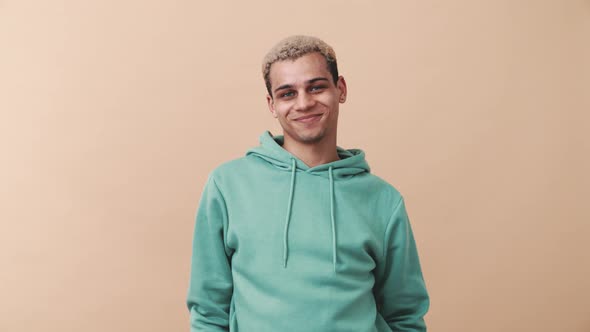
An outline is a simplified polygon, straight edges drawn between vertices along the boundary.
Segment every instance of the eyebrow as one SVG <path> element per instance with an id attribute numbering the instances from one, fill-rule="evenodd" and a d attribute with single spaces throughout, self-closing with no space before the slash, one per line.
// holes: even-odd
<path id="1" fill-rule="evenodd" d="M 317 77 L 306 81 L 305 83 L 310 84 L 314 83 L 318 81 L 329 81 L 327 78 L 323 77 Z M 285 84 L 278 87 L 274 90 L 275 93 L 279 91 L 280 90 L 293 88 L 293 85 L 289 84 Z"/>

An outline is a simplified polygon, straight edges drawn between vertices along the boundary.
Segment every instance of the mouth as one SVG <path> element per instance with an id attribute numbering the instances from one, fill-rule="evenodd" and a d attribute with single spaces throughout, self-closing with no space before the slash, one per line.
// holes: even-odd
<path id="1" fill-rule="evenodd" d="M 316 121 L 321 118 L 323 114 L 311 114 L 313 115 L 309 115 L 297 118 L 294 120 L 296 121 L 304 123 L 308 123 Z"/>

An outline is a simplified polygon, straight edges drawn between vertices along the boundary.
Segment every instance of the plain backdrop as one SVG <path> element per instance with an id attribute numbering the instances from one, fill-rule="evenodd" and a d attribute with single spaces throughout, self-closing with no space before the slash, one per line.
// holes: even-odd
<path id="1" fill-rule="evenodd" d="M 590 332 L 590 0 L 320 1 L 52 1 L 0 0 L 0 332 L 188 331 L 188 312 L 185 305 L 195 212 L 207 173 L 223 161 L 243 156 L 265 129 L 280 134 L 280 127 L 267 109 L 260 68 L 262 57 L 276 41 L 291 34 L 314 34 L 335 47 L 341 73 L 347 80 L 350 95 L 340 110 L 339 146 L 364 149 L 373 173 L 392 183 L 405 197 L 431 299 L 431 309 L 426 318 L 430 331 L 453 332 L 543 331 Z"/>

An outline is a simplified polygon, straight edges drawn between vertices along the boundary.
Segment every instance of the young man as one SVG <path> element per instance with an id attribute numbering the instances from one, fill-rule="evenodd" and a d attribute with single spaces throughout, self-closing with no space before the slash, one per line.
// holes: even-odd
<path id="1" fill-rule="evenodd" d="M 191 331 L 312 332 L 427 331 L 423 317 L 429 309 L 429 299 L 422 274 L 415 242 L 402 196 L 393 186 L 371 173 L 363 151 L 359 149 L 345 149 L 336 145 L 339 104 L 345 102 L 347 90 L 344 78 L 338 75 L 335 53 L 331 47 L 315 37 L 293 36 L 281 41 L 269 51 L 263 62 L 263 74 L 268 92 L 267 100 L 270 111 L 283 128 L 283 135 L 274 136 L 268 131 L 261 133 L 259 146 L 249 149 L 244 156 L 221 164 L 210 173 L 198 207 L 193 244 L 191 274 L 187 302 L 191 320 Z"/>

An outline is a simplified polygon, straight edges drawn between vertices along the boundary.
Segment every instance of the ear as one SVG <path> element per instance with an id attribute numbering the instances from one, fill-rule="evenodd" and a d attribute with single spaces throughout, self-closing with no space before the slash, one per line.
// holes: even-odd
<path id="1" fill-rule="evenodd" d="M 274 106 L 274 102 L 273 98 L 269 95 L 267 93 L 266 100 L 267 98 L 267 103 L 269 110 L 272 114 L 274 118 L 277 118 L 278 116 L 276 113 Z"/>
<path id="2" fill-rule="evenodd" d="M 339 91 L 339 101 L 340 103 L 344 103 L 346 101 L 347 93 L 347 89 L 346 82 L 343 76 L 339 76 L 336 86 Z"/>

